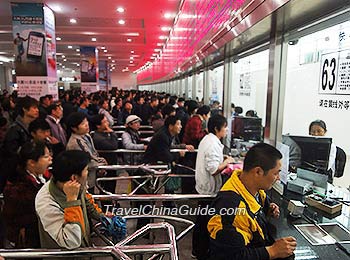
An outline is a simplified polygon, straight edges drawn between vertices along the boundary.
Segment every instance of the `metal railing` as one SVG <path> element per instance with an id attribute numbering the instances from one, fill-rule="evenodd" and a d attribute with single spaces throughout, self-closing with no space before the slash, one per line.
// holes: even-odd
<path id="1" fill-rule="evenodd" d="M 88 248 L 80 248 L 72 250 L 58 249 L 22 249 L 0 250 L 0 254 L 2 257 L 15 259 L 28 258 L 56 258 L 85 257 L 108 256 L 112 256 L 117 259 L 128 260 L 133 260 L 127 254 L 154 254 L 149 259 L 154 259 L 155 254 L 156 255 L 168 253 L 171 260 L 179 260 L 177 249 L 177 238 L 181 239 L 184 235 L 176 235 L 173 225 L 165 222 L 159 223 L 151 223 L 143 227 L 113 246 Z M 168 244 L 157 244 L 135 245 L 131 245 L 129 244 L 153 230 L 158 230 L 162 229 L 167 231 L 169 242 Z M 190 229 L 185 230 L 187 234 Z M 190 228 L 193 228 L 192 224 Z"/>
<path id="2" fill-rule="evenodd" d="M 99 170 L 108 170 L 112 169 L 127 170 L 140 170 L 148 174 L 145 175 L 131 176 L 102 177 L 96 179 L 96 187 L 105 194 L 112 195 L 114 194 L 109 191 L 105 190 L 101 184 L 102 182 L 106 182 L 128 180 L 135 182 L 137 186 L 127 195 L 134 195 L 138 190 L 143 189 L 147 193 L 153 194 L 157 194 L 167 183 L 171 178 L 194 178 L 193 174 L 171 174 L 171 169 L 166 168 L 164 169 L 165 164 L 158 168 L 154 165 L 133 165 L 135 166 L 128 165 L 122 166 L 116 165 L 114 166 L 100 166 L 96 168 Z M 176 165 L 183 168 L 187 170 L 192 170 L 194 174 L 194 170 L 194 169 L 178 164 Z M 138 181 L 141 180 L 141 182 Z"/>
<path id="3" fill-rule="evenodd" d="M 144 150 L 139 150 L 121 149 L 118 149 L 114 150 L 97 150 L 98 153 L 143 153 L 146 151 Z M 191 153 L 199 151 L 196 149 L 191 151 L 186 149 L 171 149 L 170 151 L 171 153 L 182 152 L 189 152 Z"/>

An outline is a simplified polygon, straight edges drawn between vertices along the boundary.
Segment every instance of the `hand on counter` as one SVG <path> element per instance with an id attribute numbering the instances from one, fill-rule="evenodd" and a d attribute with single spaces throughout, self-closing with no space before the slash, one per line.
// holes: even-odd
<path id="1" fill-rule="evenodd" d="M 280 214 L 279 206 L 278 205 L 274 203 L 270 203 L 270 208 L 268 214 L 270 216 L 274 218 L 279 218 Z"/>
<path id="2" fill-rule="evenodd" d="M 272 246 L 266 247 L 266 249 L 268 252 L 270 256 L 270 259 L 285 258 L 286 258 L 292 255 L 296 248 L 297 244 L 296 240 L 295 238 L 290 236 L 291 237 L 286 237 L 278 239 L 275 242 Z"/>

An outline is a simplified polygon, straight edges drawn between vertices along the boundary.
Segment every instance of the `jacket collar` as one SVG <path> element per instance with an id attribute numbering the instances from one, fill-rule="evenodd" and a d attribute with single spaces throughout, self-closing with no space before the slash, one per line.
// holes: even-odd
<path id="1" fill-rule="evenodd" d="M 253 214 L 255 214 L 259 211 L 262 206 L 258 203 L 255 197 L 250 193 L 249 192 L 239 178 L 239 175 L 244 171 L 240 170 L 235 170 L 232 174 L 230 178 L 224 185 L 221 190 L 222 191 L 233 191 L 241 195 L 244 200 L 245 200 Z M 260 189 L 259 194 L 262 200 L 262 202 L 264 202 L 266 197 L 266 193 L 262 190 L 261 191 Z"/>

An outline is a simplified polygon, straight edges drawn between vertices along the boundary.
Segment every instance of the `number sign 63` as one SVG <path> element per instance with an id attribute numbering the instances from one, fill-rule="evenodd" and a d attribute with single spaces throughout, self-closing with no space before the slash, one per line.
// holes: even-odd
<path id="1" fill-rule="evenodd" d="M 321 64 L 320 82 L 319 93 L 325 94 L 329 94 L 336 93 L 337 80 L 338 64 L 338 53 L 330 53 L 332 54 L 322 55 Z"/>

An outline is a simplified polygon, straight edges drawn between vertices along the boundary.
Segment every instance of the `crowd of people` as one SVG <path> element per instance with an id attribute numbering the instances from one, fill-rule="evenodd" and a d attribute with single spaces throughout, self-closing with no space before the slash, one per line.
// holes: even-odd
<path id="1" fill-rule="evenodd" d="M 104 215 L 101 209 L 90 196 L 98 191 L 95 187 L 96 177 L 111 174 L 102 170 L 98 171 L 96 167 L 120 162 L 115 154 L 100 154 L 98 150 L 115 150 L 120 148 L 145 151 L 131 159 L 129 154 L 123 154 L 122 160 L 127 164 L 134 163 L 146 163 L 153 164 L 161 162 L 169 165 L 176 173 L 176 166 L 179 162 L 195 170 L 195 180 L 178 183 L 174 181 L 165 186 L 165 193 L 172 193 L 181 188 L 183 193 L 194 193 L 212 195 L 217 195 L 217 200 L 200 201 L 200 206 L 211 205 L 217 209 L 217 214 L 209 219 L 205 216 L 198 216 L 193 235 L 193 257 L 200 259 L 274 259 L 291 256 L 296 245 L 295 239 L 290 237 L 274 241 L 268 234 L 265 223 L 248 215 L 242 216 L 236 220 L 234 216 L 222 217 L 219 213 L 219 208 L 224 206 L 233 207 L 239 205 L 256 214 L 260 209 L 265 214 L 278 217 L 279 213 L 278 206 L 268 201 L 265 193 L 279 177 L 281 154 L 272 146 L 265 144 L 256 145 L 247 154 L 243 170 L 234 172 L 227 182 L 223 182 L 220 174 L 234 159 L 223 154 L 223 146 L 221 141 L 227 134 L 227 121 L 216 103 L 211 107 L 180 97 L 148 91 L 120 90 L 114 88 L 110 93 L 100 92 L 89 94 L 75 90 L 60 93 L 60 100 L 53 100 L 51 95 L 42 96 L 39 101 L 29 96 L 17 97 L 15 93 L 1 96 L 0 136 L 1 170 L 0 192 L 4 193 L 4 201 L 1 228 L 3 246 L 14 248 L 64 248 L 69 249 L 91 246 L 90 224 Z M 140 136 L 139 130 L 142 125 L 152 126 L 154 134 L 149 142 L 145 142 Z M 125 130 L 119 139 L 112 126 L 125 126 Z M 171 153 L 172 148 L 178 148 L 181 152 Z M 108 187 L 114 193 L 115 187 Z M 192 153 L 196 148 L 198 153 Z"/>

